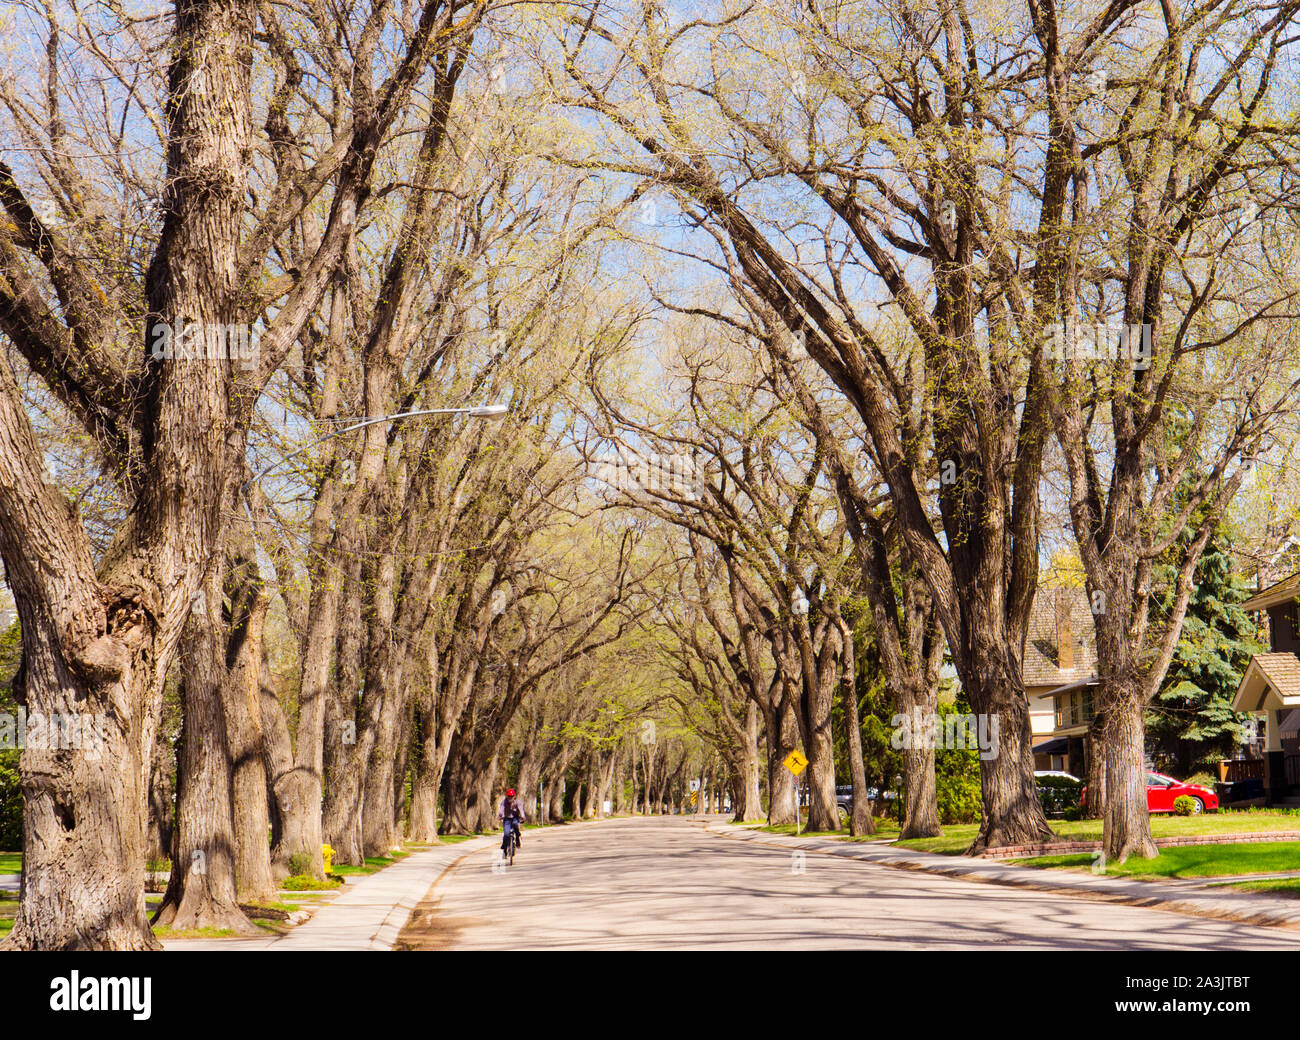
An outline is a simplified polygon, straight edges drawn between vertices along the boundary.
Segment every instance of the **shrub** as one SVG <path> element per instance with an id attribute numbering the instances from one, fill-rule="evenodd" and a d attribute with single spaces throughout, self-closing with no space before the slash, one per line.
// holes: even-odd
<path id="1" fill-rule="evenodd" d="M 936 749 L 935 760 L 937 807 L 943 825 L 972 823 L 980 821 L 982 809 L 979 753 L 972 748 Z M 971 711 L 965 696 L 959 694 L 954 703 L 947 705 L 941 703 L 936 707 L 940 725 L 943 717 L 953 713 L 966 714 Z"/>
<path id="2" fill-rule="evenodd" d="M 289 860 L 290 872 L 291 876 L 300 876 L 305 875 L 310 876 L 312 873 L 312 857 L 306 853 L 296 853 L 291 855 Z"/>
<path id="3" fill-rule="evenodd" d="M 337 888 L 342 884 L 342 879 L 322 881 L 309 875 L 298 875 L 287 878 L 280 886 L 282 890 L 297 891 L 310 891 Z"/>
<path id="4" fill-rule="evenodd" d="M 1195 801 L 1192 797 L 1184 795 L 1179 797 L 1174 800 L 1172 811 L 1175 816 L 1189 816 L 1194 814 L 1195 810 Z"/>
<path id="5" fill-rule="evenodd" d="M 962 750 L 941 750 L 936 753 L 936 800 L 941 823 L 946 825 L 978 822 L 981 812 L 981 785 L 977 752 Z"/>
<path id="6" fill-rule="evenodd" d="M 1049 816 L 1058 816 L 1067 815 L 1071 809 L 1078 809 L 1083 785 L 1082 781 L 1056 776 L 1036 777 L 1036 788 L 1039 799 L 1045 814 Z"/>

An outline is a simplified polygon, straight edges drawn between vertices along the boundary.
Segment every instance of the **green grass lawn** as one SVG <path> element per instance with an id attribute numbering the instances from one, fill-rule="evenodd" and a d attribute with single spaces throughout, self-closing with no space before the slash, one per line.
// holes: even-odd
<path id="1" fill-rule="evenodd" d="M 1300 878 L 1293 878 L 1239 883 L 1223 886 L 1229 888 L 1247 891 L 1262 892 L 1289 898 L 1300 899 Z"/>
<path id="2" fill-rule="evenodd" d="M 203 938 L 219 938 L 234 937 L 236 933 L 231 929 L 208 928 L 184 930 L 175 930 L 164 926 L 154 928 L 153 933 L 158 939 L 176 938 L 180 939 Z"/>
<path id="3" fill-rule="evenodd" d="M 341 876 L 367 875 L 372 874 L 426 847 L 421 844 L 406 846 L 388 856 L 366 857 L 363 866 L 334 863 L 331 866 L 331 873 Z"/>
<path id="4" fill-rule="evenodd" d="M 293 894 L 292 903 L 278 903 L 268 904 L 283 907 L 291 905 L 309 904 L 314 905 L 332 900 L 334 896 L 333 892 L 306 891 Z"/>
<path id="5" fill-rule="evenodd" d="M 366 857 L 364 866 L 337 864 L 331 865 L 331 873 L 342 876 L 352 876 L 373 874 L 397 861 L 397 857 Z"/>
<path id="6" fill-rule="evenodd" d="M 22 857 L 20 852 L 0 852 L 0 874 L 15 874 L 21 872 L 21 859 Z"/>
<path id="7" fill-rule="evenodd" d="M 1142 877 L 1188 878 L 1287 871 L 1300 869 L 1300 842 L 1277 842 L 1273 843 L 1176 847 L 1164 849 L 1156 859 L 1131 858 L 1122 864 L 1108 864 L 1105 873 L 1111 875 Z M 1091 870 L 1094 862 L 1092 854 L 1038 857 L 1008 861 L 1034 867 Z"/>
<path id="8" fill-rule="evenodd" d="M 17 892 L 0 891 L 0 939 L 8 934 L 12 929 L 18 906 Z M 231 930 L 210 929 L 179 931 L 164 927 L 153 930 L 161 938 L 206 938 L 229 937 L 235 934 Z M 253 903 L 248 906 L 292 913 L 300 908 L 300 902 L 310 902 L 314 905 L 326 896 L 307 894 L 293 902 L 279 901 Z M 289 930 L 287 923 L 277 918 L 270 919 L 258 918 L 254 914 L 251 918 L 254 924 L 268 931 L 282 933 Z M 162 900 L 161 894 L 151 893 L 146 898 L 146 914 L 151 917 Z M 313 885 L 320 885 L 313 879 L 309 879 Z M 0 869 L 0 873 L 10 871 Z"/>
<path id="9" fill-rule="evenodd" d="M 899 832 L 897 822 L 890 820 L 876 820 L 876 833 L 857 837 L 850 836 L 847 829 L 839 831 L 814 831 L 802 830 L 799 835 L 805 837 L 834 837 L 849 841 L 862 842 L 896 839 Z M 787 824 L 774 826 L 763 825 L 752 829 L 766 833 L 796 836 L 795 825 Z"/>
<path id="10" fill-rule="evenodd" d="M 263 901 L 240 905 L 247 906 L 257 909 L 279 910 L 288 913 L 292 913 L 301 908 L 297 902 L 273 901 Z"/>
<path id="11" fill-rule="evenodd" d="M 1231 811 L 1187 817 L 1178 817 L 1162 814 L 1151 818 L 1152 833 L 1155 838 L 1193 835 L 1245 833 L 1278 830 L 1300 831 L 1300 816 L 1289 811 Z M 945 854 L 960 854 L 970 846 L 978 831 L 978 824 L 944 825 L 942 838 L 912 839 L 896 842 L 900 847 Z M 1099 820 L 1067 821 L 1053 820 L 1050 825 L 1060 840 L 1079 841 L 1101 841 L 1103 823 Z"/>

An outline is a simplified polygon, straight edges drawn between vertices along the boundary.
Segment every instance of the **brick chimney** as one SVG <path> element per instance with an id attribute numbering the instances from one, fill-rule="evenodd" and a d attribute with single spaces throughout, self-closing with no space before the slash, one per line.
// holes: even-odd
<path id="1" fill-rule="evenodd" d="M 1055 608 L 1058 668 L 1063 671 L 1071 670 L 1075 667 L 1074 654 L 1075 647 L 1071 619 L 1071 604 L 1070 589 L 1058 589 L 1055 598 Z"/>

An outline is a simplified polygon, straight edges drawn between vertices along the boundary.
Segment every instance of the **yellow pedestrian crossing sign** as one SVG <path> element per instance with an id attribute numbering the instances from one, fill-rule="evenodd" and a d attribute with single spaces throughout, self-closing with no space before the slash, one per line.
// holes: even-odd
<path id="1" fill-rule="evenodd" d="M 783 764 L 793 775 L 798 776 L 808 764 L 808 760 L 800 751 L 796 749 L 789 754 L 784 760 Z"/>

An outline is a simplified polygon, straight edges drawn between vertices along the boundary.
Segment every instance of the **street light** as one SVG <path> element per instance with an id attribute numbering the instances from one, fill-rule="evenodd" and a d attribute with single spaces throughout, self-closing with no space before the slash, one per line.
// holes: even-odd
<path id="1" fill-rule="evenodd" d="M 482 404 L 484 405 L 449 408 L 426 409 L 369 418 L 318 438 L 288 454 L 253 476 L 240 487 L 241 496 L 248 487 L 299 454 L 325 441 L 376 423 L 399 420 L 429 415 L 446 414 L 466 414 L 475 418 L 496 418 L 506 415 L 509 406 L 503 404 Z"/>

